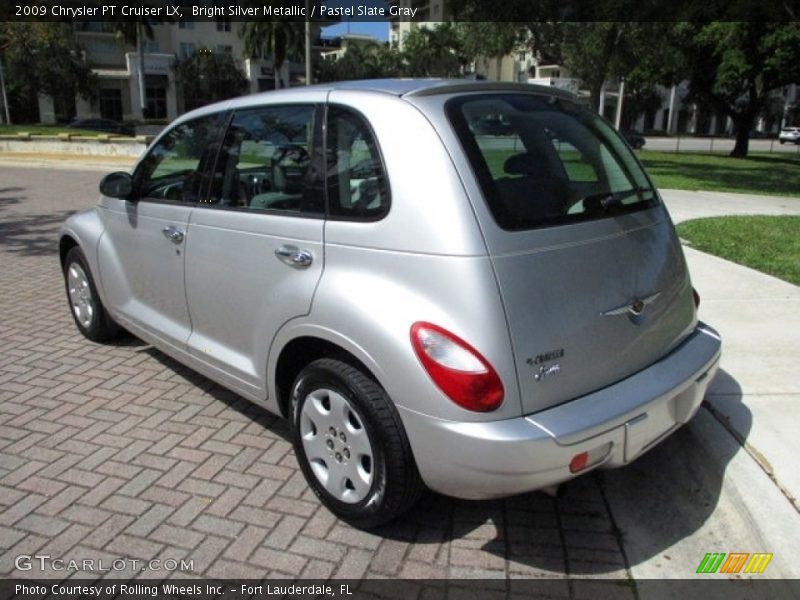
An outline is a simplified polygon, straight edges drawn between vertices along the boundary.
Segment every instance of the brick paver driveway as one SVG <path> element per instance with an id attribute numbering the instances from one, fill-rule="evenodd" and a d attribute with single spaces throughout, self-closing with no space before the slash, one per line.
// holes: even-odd
<path id="1" fill-rule="evenodd" d="M 584 580 L 588 576 L 624 580 L 630 575 L 603 489 L 604 475 L 586 477 L 565 486 L 558 501 L 540 492 L 498 502 L 462 502 L 428 494 L 408 517 L 375 533 L 360 532 L 333 518 L 314 498 L 297 468 L 284 423 L 132 337 L 113 345 L 92 344 L 79 335 L 69 316 L 56 250 L 56 231 L 67 214 L 94 204 L 99 173 L 0 167 L 0 576 L 41 576 L 38 565 L 31 571 L 14 570 L 18 555 L 46 554 L 55 559 L 111 560 L 123 558 L 192 560 L 193 570 L 179 574 L 206 577 L 374 577 L 487 578 L 550 577 L 554 595 L 597 597 L 597 588 L 608 584 Z M 632 594 L 630 586 L 614 586 L 614 598 Z M 144 571 L 143 575 L 165 577 L 164 571 Z M 62 578 L 72 573 L 49 572 Z"/>

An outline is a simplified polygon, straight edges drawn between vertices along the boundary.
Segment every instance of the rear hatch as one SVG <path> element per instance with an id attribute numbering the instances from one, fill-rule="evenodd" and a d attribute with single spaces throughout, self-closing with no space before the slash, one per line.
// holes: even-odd
<path id="1" fill-rule="evenodd" d="M 627 145 L 603 119 L 568 100 L 522 93 L 494 93 L 463 96 L 449 101 L 446 109 L 481 189 L 485 210 L 477 210 L 506 311 L 525 415 L 556 405 L 615 383 L 650 365 L 673 349 L 693 329 L 696 319 L 691 286 L 682 251 L 669 218 L 657 194 Z M 501 135 L 488 135 L 477 125 L 493 119 L 506 124 Z"/>

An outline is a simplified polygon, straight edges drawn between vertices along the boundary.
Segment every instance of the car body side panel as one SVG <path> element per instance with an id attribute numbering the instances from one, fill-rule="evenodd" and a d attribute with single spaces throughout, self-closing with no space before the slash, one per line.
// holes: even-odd
<path id="1" fill-rule="evenodd" d="M 312 310 L 309 317 L 293 321 L 286 330 L 299 330 L 305 324 L 321 324 L 321 329 L 330 332 L 323 338 L 336 343 L 337 339 L 351 340 L 348 345 L 360 360 L 373 369 L 373 374 L 397 405 L 442 418 L 467 421 L 495 420 L 521 415 L 521 410 L 507 328 L 499 295 L 487 292 L 486 281 L 491 281 L 492 273 L 488 258 L 438 256 L 384 251 L 330 243 L 326 247 L 326 266 L 315 295 Z M 417 321 L 432 322 L 447 329 L 473 346 L 492 364 L 503 382 L 505 394 L 502 407 L 490 413 L 476 413 L 460 408 L 435 387 L 414 354 L 410 339 L 411 325 Z M 276 339 L 270 355 L 270 381 L 274 386 L 274 363 L 281 348 L 290 340 L 283 330 Z"/>
<path id="2" fill-rule="evenodd" d="M 97 208 L 95 207 L 72 215 L 64 222 L 59 233 L 59 239 L 67 236 L 73 239 L 82 250 L 95 281 L 102 302 L 106 305 L 106 296 L 101 280 L 97 277 L 98 269 L 98 259 L 97 248 L 105 229 Z"/>
<path id="3" fill-rule="evenodd" d="M 126 322 L 132 322 L 149 331 L 154 336 L 177 348 L 185 347 L 191 328 L 184 287 L 184 254 L 185 240 L 178 245 L 168 240 L 163 231 L 167 227 L 176 227 L 186 234 L 191 205 L 173 204 L 145 201 L 134 203 L 118 199 L 104 198 L 98 211 L 106 229 L 98 248 L 98 274 L 103 283 L 106 293 L 107 306 L 114 317 Z"/>
<path id="4" fill-rule="evenodd" d="M 326 243 L 344 243 L 357 247 L 374 248 L 423 254 L 482 256 L 486 254 L 486 249 L 450 157 L 437 134 L 425 117 L 412 105 L 382 94 L 369 94 L 334 90 L 328 101 L 333 104 L 341 103 L 360 111 L 369 121 L 379 145 L 391 189 L 392 202 L 389 213 L 382 220 L 371 223 L 358 223 L 330 220 L 326 225 Z"/>
<path id="5" fill-rule="evenodd" d="M 186 291 L 193 328 L 189 341 L 189 350 L 196 358 L 227 374 L 263 397 L 267 395 L 265 375 L 269 345 L 277 330 L 287 321 L 309 312 L 314 291 L 323 269 L 325 258 L 322 242 L 323 220 L 283 214 L 196 208 L 192 215 L 186 247 Z M 314 260 L 308 267 L 293 267 L 283 263 L 274 252 L 285 245 L 310 253 Z"/>

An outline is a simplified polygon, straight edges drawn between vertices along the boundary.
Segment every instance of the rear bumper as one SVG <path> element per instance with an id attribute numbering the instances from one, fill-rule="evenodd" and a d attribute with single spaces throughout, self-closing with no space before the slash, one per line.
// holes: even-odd
<path id="1" fill-rule="evenodd" d="M 699 324 L 696 330 L 674 351 L 646 369 L 611 386 L 556 407 L 527 416 L 508 420 L 479 423 L 445 421 L 399 407 L 422 478 L 431 489 L 454 497 L 480 499 L 508 496 L 550 486 L 583 474 L 596 467 L 617 467 L 627 464 L 661 441 L 695 414 L 718 367 L 721 347 L 719 335 L 707 325 Z M 577 473 L 570 472 L 569 465 L 575 454 L 590 452 L 590 466 Z"/>

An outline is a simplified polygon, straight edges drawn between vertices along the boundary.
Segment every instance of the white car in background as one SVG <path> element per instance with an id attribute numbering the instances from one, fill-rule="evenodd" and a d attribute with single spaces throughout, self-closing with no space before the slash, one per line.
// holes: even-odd
<path id="1" fill-rule="evenodd" d="M 779 140 L 780 144 L 791 143 L 800 144 L 800 127 L 787 127 L 782 129 L 779 135 Z"/>

